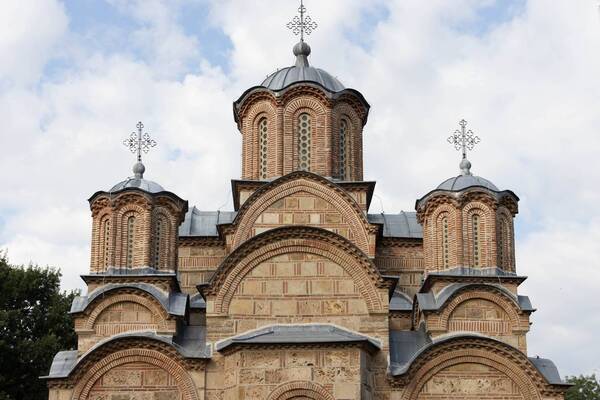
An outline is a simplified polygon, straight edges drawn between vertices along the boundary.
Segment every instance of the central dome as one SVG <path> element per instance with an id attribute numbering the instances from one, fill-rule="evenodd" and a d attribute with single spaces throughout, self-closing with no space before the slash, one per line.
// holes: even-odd
<path id="1" fill-rule="evenodd" d="M 311 52 L 310 46 L 305 41 L 301 41 L 293 47 L 293 52 L 296 57 L 296 62 L 294 66 L 283 68 L 271 74 L 262 82 L 261 86 L 265 87 L 271 90 L 276 91 L 283 89 L 294 83 L 307 81 L 316 83 L 328 90 L 332 92 L 338 92 L 344 90 L 345 86 L 336 78 L 324 70 L 310 66 L 308 62 L 308 57 Z"/>

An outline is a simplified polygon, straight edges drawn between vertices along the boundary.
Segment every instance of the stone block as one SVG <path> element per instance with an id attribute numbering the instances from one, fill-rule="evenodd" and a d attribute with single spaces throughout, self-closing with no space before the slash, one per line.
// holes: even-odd
<path id="1" fill-rule="evenodd" d="M 279 214 L 277 213 L 264 213 L 262 216 L 262 222 L 266 224 L 279 224 Z"/>
<path id="2" fill-rule="evenodd" d="M 277 316 L 281 316 L 296 315 L 297 313 L 297 304 L 295 300 L 273 300 L 272 303 L 272 311 L 273 315 Z"/>
<path id="3" fill-rule="evenodd" d="M 333 292 L 333 284 L 334 282 L 330 280 L 316 280 L 311 282 L 312 294 L 321 295 L 328 294 L 332 294 Z"/>
<path id="4" fill-rule="evenodd" d="M 310 218 L 309 214 L 305 214 L 297 213 L 299 214 L 294 214 L 294 223 L 297 224 L 307 224 L 310 222 Z"/>
<path id="5" fill-rule="evenodd" d="M 252 315 L 254 311 L 254 306 L 252 300 L 240 299 L 235 299 L 235 298 L 231 301 L 229 310 L 230 314 L 247 315 Z"/>
<path id="6" fill-rule="evenodd" d="M 287 294 L 290 295 L 304 295 L 308 294 L 307 285 L 307 281 L 303 280 L 291 280 L 287 282 Z"/>
<path id="7" fill-rule="evenodd" d="M 309 217 L 310 223 L 311 224 L 320 224 L 321 222 L 321 218 L 320 214 L 310 214 L 310 219 Z"/>
<path id="8" fill-rule="evenodd" d="M 314 202 L 314 198 L 301 197 L 300 199 L 299 197 L 299 208 L 303 210 L 311 210 L 315 208 Z"/>
<path id="9" fill-rule="evenodd" d="M 349 399 L 356 399 L 360 398 L 360 384 L 338 383 L 334 383 L 334 395 L 336 399 L 344 400 Z"/>
<path id="10" fill-rule="evenodd" d="M 328 214 L 324 214 L 324 223 L 330 224 L 331 223 L 341 223 L 342 219 L 340 214 L 335 213 L 326 213 Z"/>
<path id="11" fill-rule="evenodd" d="M 281 295 L 283 292 L 283 281 L 279 280 L 269 280 L 267 281 L 266 282 L 266 295 Z"/>

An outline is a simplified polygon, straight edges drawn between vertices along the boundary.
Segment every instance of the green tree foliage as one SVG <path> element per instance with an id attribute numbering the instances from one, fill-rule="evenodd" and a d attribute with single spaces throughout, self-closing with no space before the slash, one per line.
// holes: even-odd
<path id="1" fill-rule="evenodd" d="M 0 253 L 0 400 L 28 400 L 47 399 L 47 388 L 45 382 L 37 378 L 48 373 L 53 357 L 59 351 L 76 347 L 76 337 L 71 319 L 68 314 L 75 292 L 61 292 L 59 286 L 61 273 L 50 267 L 43 268 L 31 265 L 27 267 L 10 265 L 5 254 Z"/>
<path id="2" fill-rule="evenodd" d="M 600 400 L 600 383 L 594 374 L 587 376 L 584 375 L 567 377 L 567 382 L 574 385 L 565 393 L 565 400 Z"/>

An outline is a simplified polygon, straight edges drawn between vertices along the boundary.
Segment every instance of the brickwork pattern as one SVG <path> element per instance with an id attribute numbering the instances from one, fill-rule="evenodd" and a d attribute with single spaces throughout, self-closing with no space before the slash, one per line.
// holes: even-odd
<path id="1" fill-rule="evenodd" d="M 282 221 L 290 216 L 284 216 L 286 210 L 295 211 L 291 218 L 292 223 L 299 218 L 306 222 L 302 225 L 311 225 L 310 220 L 311 209 L 319 207 L 318 211 L 323 211 L 331 216 L 323 216 L 323 223 L 327 217 L 346 222 L 348 235 L 359 248 L 368 255 L 373 256 L 375 252 L 375 236 L 376 228 L 369 223 L 355 200 L 337 186 L 310 173 L 296 173 L 278 180 L 254 193 L 244 204 L 240 210 L 233 224 L 227 231 L 230 236 L 231 248 L 235 249 L 255 234 L 255 225 L 263 213 L 270 209 L 277 209 L 283 214 L 277 219 Z M 309 195 L 313 200 L 306 199 L 300 205 L 300 198 L 307 198 Z M 333 215 L 334 210 L 339 214 L 339 218 Z M 317 211 L 313 217 L 315 222 Z M 302 217 L 294 215 L 302 213 Z M 273 222 L 272 226 L 279 225 Z M 292 200 L 296 196 L 298 200 Z"/>
<path id="2" fill-rule="evenodd" d="M 474 188 L 453 197 L 444 192 L 434 193 L 421 204 L 417 211 L 418 220 L 423 224 L 423 243 L 426 271 L 442 270 L 458 266 L 481 267 L 479 268 L 496 267 L 515 272 L 514 253 L 514 240 L 513 219 L 517 209 L 516 201 L 509 194 L 497 199 L 496 195 L 481 189 Z M 479 253 L 477 259 L 474 254 L 476 244 L 474 243 L 473 220 L 474 216 L 479 216 L 478 243 Z M 448 238 L 444 238 L 444 220 L 447 221 Z M 499 228 L 504 225 L 506 229 Z M 499 254 L 503 255 L 500 260 Z"/>
<path id="3" fill-rule="evenodd" d="M 124 191 L 117 195 L 102 194 L 92 199 L 90 204 L 93 220 L 92 231 L 91 272 L 96 273 L 105 271 L 107 267 L 134 268 L 151 266 L 163 270 L 175 270 L 177 263 L 177 228 L 182 221 L 187 210 L 187 203 L 164 195 L 155 196 L 139 191 Z M 156 236 L 157 223 L 160 219 L 162 234 Z M 134 224 L 127 223 L 130 217 L 134 218 Z M 110 229 L 107 230 L 106 221 L 110 221 Z M 164 241 L 156 243 L 160 238 Z M 133 244 L 132 250 L 127 248 Z M 129 232 L 132 227 L 134 232 Z"/>
<path id="4" fill-rule="evenodd" d="M 243 179 L 263 179 L 259 165 L 260 153 L 260 138 L 257 123 L 263 118 L 267 119 L 269 138 L 267 178 L 282 176 L 293 171 L 300 169 L 298 123 L 300 114 L 309 114 L 311 122 L 311 144 L 310 149 L 311 157 L 309 170 L 323 176 L 340 177 L 339 155 L 339 125 L 342 118 L 350 123 L 350 131 L 348 137 L 348 160 L 345 179 L 350 180 L 362 180 L 362 128 L 366 119 L 366 108 L 350 95 L 335 100 L 327 98 L 326 93 L 311 85 L 294 87 L 281 96 L 276 98 L 267 93 L 263 93 L 248 97 L 241 105 L 239 115 L 240 120 L 239 127 L 243 137 L 242 174 Z"/>

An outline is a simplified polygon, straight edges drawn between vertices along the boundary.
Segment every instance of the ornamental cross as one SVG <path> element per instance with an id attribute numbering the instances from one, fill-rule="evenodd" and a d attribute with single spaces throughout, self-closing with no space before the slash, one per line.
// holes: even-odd
<path id="1" fill-rule="evenodd" d="M 133 153 L 137 153 L 137 161 L 140 162 L 142 161 L 141 152 L 148 153 L 151 147 L 153 147 L 157 144 L 155 140 L 151 139 L 149 133 L 143 133 L 144 124 L 141 121 L 136 124 L 137 132 L 132 132 L 129 138 L 124 140 L 123 143 Z"/>
<path id="2" fill-rule="evenodd" d="M 306 15 L 305 17 L 306 9 L 303 4 L 303 0 L 301 0 L 299 9 L 298 7 L 299 16 L 296 16 L 286 25 L 288 29 L 292 30 L 294 35 L 299 35 L 302 42 L 304 38 L 304 34 L 309 35 L 318 27 L 318 24 L 312 20 L 310 16 Z"/>
<path id="3" fill-rule="evenodd" d="M 467 121 L 463 119 L 459 122 L 461 129 L 459 130 L 457 129 L 452 136 L 448 137 L 447 141 L 454 146 L 457 151 L 462 151 L 462 158 L 466 160 L 467 150 L 473 150 L 474 146 L 480 142 L 480 138 L 473 133 L 470 129 L 468 130 L 466 129 Z"/>

